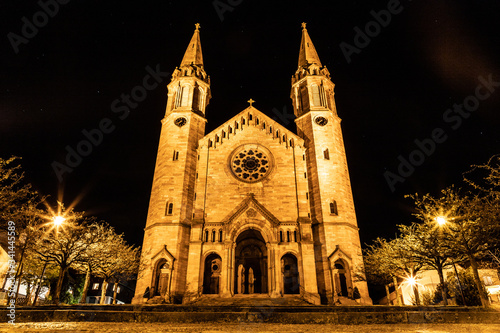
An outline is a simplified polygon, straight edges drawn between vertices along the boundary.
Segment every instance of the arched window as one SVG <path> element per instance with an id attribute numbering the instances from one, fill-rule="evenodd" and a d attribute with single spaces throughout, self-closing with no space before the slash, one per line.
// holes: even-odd
<path id="1" fill-rule="evenodd" d="M 202 88 L 196 87 L 198 88 L 194 88 L 193 95 L 193 109 L 196 110 L 201 111 L 202 100 L 203 92 L 201 89 Z"/>
<path id="2" fill-rule="evenodd" d="M 223 236 L 223 232 L 221 228 L 219 231 L 219 242 L 222 242 Z"/>
<path id="3" fill-rule="evenodd" d="M 208 140 L 208 146 L 210 149 L 213 145 L 212 140 Z"/>
<path id="4" fill-rule="evenodd" d="M 165 215 L 172 215 L 173 213 L 173 203 L 171 202 L 167 202 L 166 208 Z"/>
<path id="5" fill-rule="evenodd" d="M 279 232 L 279 236 L 280 242 L 283 242 L 283 232 L 281 229 Z"/>
<path id="6" fill-rule="evenodd" d="M 216 240 L 216 231 L 214 230 L 212 230 L 212 242 L 215 242 Z"/>
<path id="7" fill-rule="evenodd" d="M 209 238 L 209 231 L 207 230 L 205 230 L 205 239 L 204 237 L 205 242 L 208 242 Z"/>
<path id="8" fill-rule="evenodd" d="M 294 241 L 297 242 L 297 230 L 294 230 Z"/>
<path id="9" fill-rule="evenodd" d="M 182 95 L 180 105 L 181 107 L 186 106 L 188 106 L 189 91 L 189 87 L 187 86 L 183 87 L 182 88 Z"/>
<path id="10" fill-rule="evenodd" d="M 334 215 L 338 215 L 337 204 L 335 200 L 332 203 L 331 201 L 329 205 L 330 207 L 330 214 Z"/>
<path id="11" fill-rule="evenodd" d="M 290 232 L 288 229 L 286 233 L 287 235 L 287 242 L 290 242 Z"/>
<path id="12" fill-rule="evenodd" d="M 321 106 L 320 91 L 318 86 L 316 85 L 312 85 L 312 89 L 313 105 L 316 106 Z"/>

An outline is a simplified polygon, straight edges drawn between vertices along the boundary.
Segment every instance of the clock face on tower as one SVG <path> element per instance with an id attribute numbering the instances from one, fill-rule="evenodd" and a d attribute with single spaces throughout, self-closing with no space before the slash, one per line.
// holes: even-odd
<path id="1" fill-rule="evenodd" d="M 182 117 L 181 117 L 174 119 L 174 124 L 179 127 L 180 127 L 184 126 L 187 122 L 186 118 Z"/>
<path id="2" fill-rule="evenodd" d="M 236 148 L 231 155 L 229 160 L 231 172 L 238 180 L 249 183 L 259 182 L 268 176 L 272 168 L 272 158 L 270 152 L 265 148 L 256 144 L 248 144 Z"/>
<path id="3" fill-rule="evenodd" d="M 319 116 L 314 119 L 315 123 L 321 126 L 325 126 L 328 122 L 328 119 L 325 118 L 321 116 Z"/>

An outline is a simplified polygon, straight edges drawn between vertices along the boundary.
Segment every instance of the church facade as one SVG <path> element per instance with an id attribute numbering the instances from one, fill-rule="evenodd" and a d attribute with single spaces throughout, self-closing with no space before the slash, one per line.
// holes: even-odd
<path id="1" fill-rule="evenodd" d="M 175 69 L 168 87 L 168 97 L 165 115 L 163 119 L 142 251 L 143 269 L 139 275 L 133 303 L 143 303 L 152 298 L 170 303 L 188 302 L 206 294 L 228 297 L 263 294 L 273 297 L 297 295 L 315 304 L 331 304 L 344 297 L 351 296 L 356 287 L 363 303 L 370 304 L 367 285 L 356 273 L 362 270 L 363 263 L 358 230 L 340 122 L 334 99 L 334 86 L 327 68 L 322 65 L 304 23 L 297 70 L 292 77 L 291 97 L 296 118 L 297 133 L 292 132 L 254 107 L 251 99 L 248 107 L 208 134 L 204 132 L 207 119 L 206 108 L 211 98 L 210 79 L 204 68 L 198 24 L 179 67 Z"/>

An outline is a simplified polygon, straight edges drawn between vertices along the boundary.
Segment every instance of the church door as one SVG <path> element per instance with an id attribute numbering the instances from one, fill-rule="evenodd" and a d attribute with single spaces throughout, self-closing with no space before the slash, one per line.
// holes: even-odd
<path id="1" fill-rule="evenodd" d="M 237 269 L 235 271 L 236 278 L 235 279 L 234 291 L 238 294 L 267 293 L 267 251 L 265 243 L 260 232 L 251 229 L 243 232 L 237 237 L 235 253 L 235 261 Z"/>
<path id="2" fill-rule="evenodd" d="M 204 270 L 203 289 L 203 294 L 219 294 L 220 279 L 220 275 L 222 266 L 222 261 L 220 256 L 212 252 L 205 260 Z"/>
<path id="3" fill-rule="evenodd" d="M 299 272 L 298 269 L 297 259 L 293 254 L 288 253 L 283 256 L 281 261 L 282 263 L 283 285 L 283 290 L 284 294 L 299 294 L 300 292 Z"/>

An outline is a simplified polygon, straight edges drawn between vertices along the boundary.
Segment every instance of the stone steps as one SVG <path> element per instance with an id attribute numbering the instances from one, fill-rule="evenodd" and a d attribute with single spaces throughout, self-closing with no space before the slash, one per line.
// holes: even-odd
<path id="1" fill-rule="evenodd" d="M 213 295 L 204 295 L 188 305 L 201 306 L 309 306 L 310 304 L 298 295 L 280 297 L 278 298 L 272 298 L 267 295 L 236 295 L 233 297 L 221 297 Z"/>

